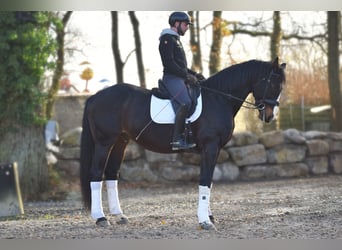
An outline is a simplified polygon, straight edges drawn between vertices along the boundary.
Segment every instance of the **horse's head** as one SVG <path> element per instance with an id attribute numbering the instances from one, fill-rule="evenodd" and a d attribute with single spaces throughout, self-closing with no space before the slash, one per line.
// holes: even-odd
<path id="1" fill-rule="evenodd" d="M 285 72 L 284 72 L 286 65 L 284 62 L 280 66 L 277 57 L 272 63 L 271 69 L 267 75 L 266 75 L 253 86 L 253 95 L 255 99 L 255 104 L 259 111 L 259 118 L 263 121 L 268 123 L 268 122 L 272 121 L 276 114 L 278 110 L 280 96 L 282 89 L 282 85 L 285 81 Z"/>

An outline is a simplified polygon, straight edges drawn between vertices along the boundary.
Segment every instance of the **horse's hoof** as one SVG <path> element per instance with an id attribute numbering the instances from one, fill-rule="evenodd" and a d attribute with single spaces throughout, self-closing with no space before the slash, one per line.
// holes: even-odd
<path id="1" fill-rule="evenodd" d="M 124 215 L 120 215 L 120 216 L 116 222 L 117 224 L 121 225 L 128 224 L 129 223 L 128 218 Z"/>
<path id="2" fill-rule="evenodd" d="M 217 230 L 214 224 L 209 221 L 205 221 L 200 223 L 199 224 L 199 229 L 207 230 L 209 231 L 214 230 L 212 231 L 217 231 Z"/>
<path id="3" fill-rule="evenodd" d="M 100 217 L 102 218 L 98 218 L 96 222 L 96 225 L 100 227 L 106 227 L 110 226 L 110 224 L 108 220 L 104 217 Z"/>

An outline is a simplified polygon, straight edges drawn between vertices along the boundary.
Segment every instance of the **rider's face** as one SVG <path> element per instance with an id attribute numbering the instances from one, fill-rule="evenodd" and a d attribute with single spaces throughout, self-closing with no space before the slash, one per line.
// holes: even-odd
<path id="1" fill-rule="evenodd" d="M 176 25 L 179 35 L 183 35 L 182 36 L 185 34 L 189 27 L 189 24 L 185 22 L 178 22 L 178 25 L 176 22 Z"/>

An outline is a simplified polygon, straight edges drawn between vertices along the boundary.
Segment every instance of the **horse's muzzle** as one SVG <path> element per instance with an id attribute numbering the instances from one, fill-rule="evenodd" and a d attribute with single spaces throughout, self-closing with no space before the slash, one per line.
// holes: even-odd
<path id="1" fill-rule="evenodd" d="M 271 122 L 277 115 L 279 108 L 278 109 L 279 103 L 278 98 L 277 100 L 269 99 L 264 99 L 261 101 L 259 101 L 255 103 L 255 105 L 259 112 L 259 119 L 267 123 Z"/>
<path id="2" fill-rule="evenodd" d="M 271 122 L 274 118 L 275 116 L 274 112 L 277 108 L 276 106 L 264 105 L 264 107 L 263 109 L 259 109 L 259 119 L 266 123 L 267 123 Z"/>

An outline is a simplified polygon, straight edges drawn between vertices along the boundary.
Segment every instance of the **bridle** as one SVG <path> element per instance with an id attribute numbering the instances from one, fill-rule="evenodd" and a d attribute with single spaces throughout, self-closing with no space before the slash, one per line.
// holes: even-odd
<path id="1" fill-rule="evenodd" d="M 253 87 L 253 93 L 255 88 L 255 87 L 259 85 L 262 82 L 266 82 L 265 86 L 266 85 L 263 96 L 261 100 L 257 100 L 255 101 L 255 105 L 259 106 L 260 105 L 264 105 L 264 109 L 265 108 L 265 104 L 267 104 L 273 107 L 278 106 L 279 106 L 280 93 L 276 100 L 266 98 L 266 95 L 269 88 L 271 84 L 271 80 L 272 76 L 280 76 L 280 74 L 276 73 L 272 70 L 271 71 L 268 76 L 269 77 L 265 77 L 258 81 Z"/>
<path id="2" fill-rule="evenodd" d="M 242 107 L 249 109 L 256 109 L 260 111 L 264 111 L 266 107 L 266 103 L 267 104 L 274 107 L 275 106 L 279 106 L 279 99 L 280 95 L 276 100 L 266 98 L 266 94 L 268 89 L 271 82 L 271 77 L 274 75 L 279 75 L 272 70 L 271 71 L 268 76 L 261 79 L 256 83 L 254 84 L 253 89 L 254 90 L 256 86 L 265 81 L 266 81 L 266 86 L 264 91 L 263 98 L 260 100 L 256 100 L 255 103 L 250 102 L 238 97 L 234 96 L 234 95 L 217 90 L 206 87 L 207 86 L 200 85 L 200 88 L 207 90 L 210 92 L 232 99 L 242 102 Z M 248 105 L 243 105 L 246 104 Z"/>

